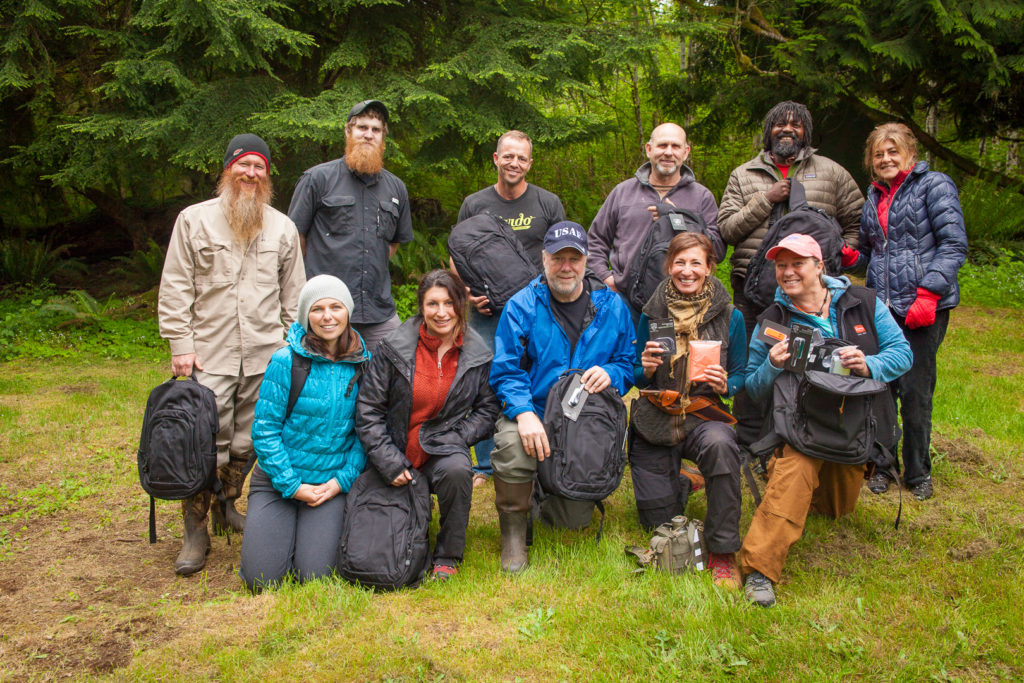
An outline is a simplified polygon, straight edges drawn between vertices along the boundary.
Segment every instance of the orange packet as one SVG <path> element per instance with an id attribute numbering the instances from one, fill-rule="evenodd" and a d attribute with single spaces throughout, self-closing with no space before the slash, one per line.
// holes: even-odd
<path id="1" fill-rule="evenodd" d="M 689 348 L 688 375 L 690 381 L 707 381 L 706 370 L 710 365 L 721 365 L 721 341 L 689 341 Z"/>

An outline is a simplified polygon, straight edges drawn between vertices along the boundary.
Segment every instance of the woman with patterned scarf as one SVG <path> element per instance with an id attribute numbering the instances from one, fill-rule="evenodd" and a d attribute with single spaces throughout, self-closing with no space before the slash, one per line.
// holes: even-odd
<path id="1" fill-rule="evenodd" d="M 730 295 L 722 283 L 711 274 L 716 267 L 711 241 L 697 233 L 680 233 L 669 244 L 664 267 L 668 275 L 643 308 L 638 327 L 635 384 L 641 391 L 641 398 L 633 403 L 629 456 L 634 493 L 641 524 L 652 529 L 684 513 L 692 481 L 680 472 L 682 458 L 695 462 L 705 482 L 707 509 L 704 528 L 715 584 L 736 589 L 741 585 L 734 553 L 740 549 L 740 456 L 730 415 L 721 398 L 734 395 L 743 389 L 747 344 L 742 314 L 730 304 Z M 719 342 L 717 361 L 697 363 L 694 342 Z"/>

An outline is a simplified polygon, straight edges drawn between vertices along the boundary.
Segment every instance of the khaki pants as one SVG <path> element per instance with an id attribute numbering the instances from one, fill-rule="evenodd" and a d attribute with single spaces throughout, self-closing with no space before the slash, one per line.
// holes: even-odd
<path id="1" fill-rule="evenodd" d="M 768 466 L 769 480 L 762 502 L 755 512 L 740 551 L 740 561 L 744 574 L 757 570 L 777 584 L 790 548 L 802 535 L 808 512 L 813 511 L 836 518 L 853 512 L 864 480 L 865 465 L 841 465 L 806 456 L 786 445 L 772 459 Z"/>
<path id="2" fill-rule="evenodd" d="M 224 487 L 225 496 L 232 499 L 239 497 L 244 480 L 244 468 L 253 450 L 251 434 L 255 407 L 263 374 L 248 376 L 236 376 L 216 375 L 194 370 L 196 379 L 215 393 L 219 420 L 219 430 L 216 438 L 218 474 Z"/>

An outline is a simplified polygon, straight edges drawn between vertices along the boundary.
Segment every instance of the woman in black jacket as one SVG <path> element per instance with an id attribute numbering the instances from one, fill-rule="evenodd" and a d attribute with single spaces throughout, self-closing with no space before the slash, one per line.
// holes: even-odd
<path id="1" fill-rule="evenodd" d="M 444 270 L 434 270 L 423 277 L 417 292 L 419 313 L 385 338 L 376 349 L 360 383 L 356 420 L 357 430 L 371 465 L 393 486 L 408 485 L 415 467 L 427 478 L 431 491 L 437 494 L 441 518 L 433 558 L 432 577 L 444 580 L 454 575 L 463 555 L 472 494 L 472 471 L 469 446 L 492 435 L 500 406 L 487 380 L 493 355 L 482 338 L 466 326 L 466 287 L 458 277 Z"/>

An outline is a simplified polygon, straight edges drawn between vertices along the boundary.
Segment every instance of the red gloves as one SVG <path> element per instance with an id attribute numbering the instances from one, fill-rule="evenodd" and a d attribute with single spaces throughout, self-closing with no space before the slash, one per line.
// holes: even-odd
<path id="1" fill-rule="evenodd" d="M 908 310 L 905 321 L 907 328 L 914 329 L 934 324 L 937 306 L 940 296 L 924 288 L 918 287 L 916 291 L 917 297 Z"/>
<path id="2" fill-rule="evenodd" d="M 844 243 L 842 247 L 842 254 L 841 258 L 843 267 L 848 268 L 853 267 L 859 261 L 859 251 L 850 247 L 850 246 Z"/>

